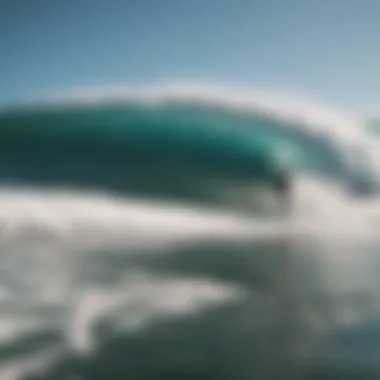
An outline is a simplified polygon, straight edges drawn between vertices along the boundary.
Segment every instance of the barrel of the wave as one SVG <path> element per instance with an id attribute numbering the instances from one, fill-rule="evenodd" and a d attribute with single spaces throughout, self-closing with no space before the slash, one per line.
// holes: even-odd
<path id="1" fill-rule="evenodd" d="M 224 118 L 217 119 L 206 117 L 204 112 L 191 112 L 186 107 L 163 105 L 152 106 L 130 104 L 96 106 L 60 107 L 56 109 L 46 107 L 0 114 L 0 178 L 1 182 L 104 190 L 146 198 L 189 201 L 206 205 L 236 207 L 236 195 L 242 189 L 250 188 L 258 182 L 268 183 L 273 175 L 269 149 L 256 142 L 248 128 L 239 128 L 232 122 L 222 125 Z M 232 188 L 232 192 L 225 191 Z"/>

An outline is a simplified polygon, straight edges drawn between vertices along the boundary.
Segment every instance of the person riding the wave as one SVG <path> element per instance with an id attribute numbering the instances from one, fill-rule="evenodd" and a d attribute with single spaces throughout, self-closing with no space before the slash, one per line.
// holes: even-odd
<path id="1" fill-rule="evenodd" d="M 291 167 L 290 162 L 288 155 L 284 156 L 284 152 L 280 152 L 277 158 L 275 174 L 272 180 L 272 185 L 275 196 L 280 201 L 281 207 L 286 216 L 289 214 L 291 209 L 291 198 L 293 190 L 292 187 L 293 182 L 290 167 Z"/>

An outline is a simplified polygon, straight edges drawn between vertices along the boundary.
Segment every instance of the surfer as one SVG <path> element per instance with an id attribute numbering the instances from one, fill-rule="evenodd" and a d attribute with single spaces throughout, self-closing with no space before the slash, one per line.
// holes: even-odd
<path id="1" fill-rule="evenodd" d="M 276 196 L 280 201 L 281 205 L 285 215 L 288 215 L 290 211 L 290 207 L 292 187 L 291 184 L 292 184 L 290 172 L 284 168 L 280 168 L 277 172 L 273 180 L 273 188 Z"/>

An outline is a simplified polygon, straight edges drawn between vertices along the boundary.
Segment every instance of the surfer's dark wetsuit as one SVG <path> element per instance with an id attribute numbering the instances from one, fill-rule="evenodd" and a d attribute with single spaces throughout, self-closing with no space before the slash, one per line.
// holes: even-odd
<path id="1" fill-rule="evenodd" d="M 273 182 L 273 187 L 274 191 L 277 196 L 281 201 L 284 212 L 287 214 L 290 212 L 291 201 L 292 183 L 290 173 L 285 170 L 279 170 L 275 176 Z"/>

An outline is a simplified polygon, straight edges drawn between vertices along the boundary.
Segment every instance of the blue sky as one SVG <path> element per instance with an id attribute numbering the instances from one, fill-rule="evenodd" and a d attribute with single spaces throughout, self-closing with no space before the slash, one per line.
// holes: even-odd
<path id="1" fill-rule="evenodd" d="M 380 103 L 380 0 L 119 0 L 0 0 L 0 104 L 5 105 L 14 102 L 44 97 L 48 94 L 83 86 L 147 83 L 170 78 L 203 80 L 220 83 L 227 83 L 305 94 L 330 104 L 354 109 L 364 113 L 375 113 Z"/>

